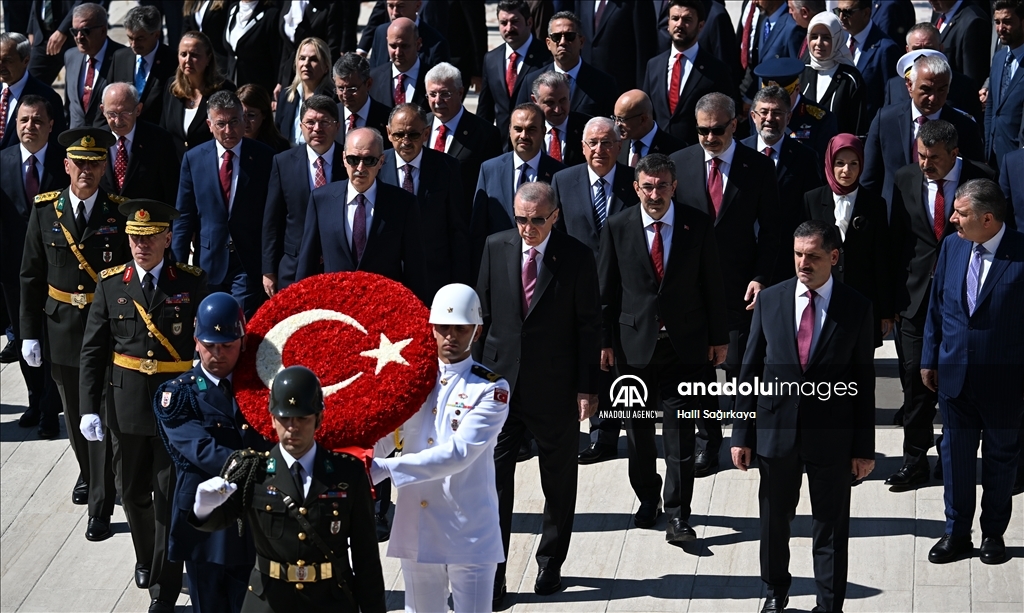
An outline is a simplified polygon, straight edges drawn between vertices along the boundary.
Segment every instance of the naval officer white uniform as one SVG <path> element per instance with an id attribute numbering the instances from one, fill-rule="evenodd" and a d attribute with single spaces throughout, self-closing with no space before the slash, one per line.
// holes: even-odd
<path id="1" fill-rule="evenodd" d="M 508 413 L 509 386 L 505 380 L 471 360 L 470 347 L 479 334 L 482 321 L 479 298 L 472 287 L 454 283 L 440 289 L 434 298 L 430 319 L 438 345 L 439 367 L 438 381 L 423 406 L 402 428 L 403 446 L 401 457 L 384 457 L 394 449 L 394 437 L 388 437 L 377 444 L 370 475 L 375 484 L 389 477 L 399 492 L 387 556 L 401 559 L 405 588 L 405 610 L 409 612 L 446 612 L 450 584 L 455 613 L 491 611 L 494 577 L 497 564 L 504 560 L 495 483 L 494 448 Z"/>

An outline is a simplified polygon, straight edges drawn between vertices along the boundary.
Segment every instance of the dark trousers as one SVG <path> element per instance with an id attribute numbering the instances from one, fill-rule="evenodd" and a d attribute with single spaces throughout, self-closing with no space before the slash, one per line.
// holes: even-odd
<path id="1" fill-rule="evenodd" d="M 803 470 L 807 471 L 812 515 L 812 543 L 813 569 L 817 595 L 816 611 L 842 611 L 847 588 L 851 465 L 850 458 L 838 458 L 836 462 L 822 465 L 808 461 L 797 452 L 781 458 L 757 457 L 760 476 L 759 496 L 760 518 L 760 555 L 761 577 L 767 586 L 767 597 L 784 598 L 788 595 L 792 580 L 789 570 L 791 525 L 797 507 Z"/>
<path id="2" fill-rule="evenodd" d="M 252 565 L 226 565 L 202 561 L 184 561 L 193 613 L 240 613 L 246 593 Z"/>
<path id="3" fill-rule="evenodd" d="M 150 594 L 151 598 L 174 603 L 180 593 L 182 581 L 182 563 L 168 561 L 167 550 L 175 482 L 175 469 L 160 437 L 113 432 L 114 459 L 122 487 L 122 503 L 131 530 L 137 563 L 150 568 Z"/>
<path id="4" fill-rule="evenodd" d="M 51 374 L 64 407 L 64 417 L 70 445 L 80 468 L 80 475 L 89 487 L 88 509 L 90 517 L 108 518 L 112 515 L 116 493 L 114 480 L 113 453 L 111 437 L 108 430 L 103 441 L 88 441 L 80 432 L 80 407 L 79 368 L 70 366 L 51 364 Z"/>
<path id="5" fill-rule="evenodd" d="M 646 385 L 648 392 L 647 410 L 662 410 L 662 434 L 666 463 L 666 475 L 664 487 L 664 509 L 669 519 L 678 518 L 689 522 L 694 476 L 694 418 L 679 416 L 680 411 L 700 411 L 700 401 L 694 397 L 681 396 L 678 392 L 680 382 L 698 380 L 705 371 L 703 367 L 694 368 L 684 365 L 679 359 L 668 338 L 658 341 L 650 364 L 642 368 L 620 365 L 621 372 L 639 377 Z M 626 418 L 628 453 L 628 470 L 630 483 L 640 502 L 657 502 L 662 493 L 662 481 L 656 466 L 658 454 L 655 429 L 655 417 Z"/>
<path id="6" fill-rule="evenodd" d="M 901 340 L 905 373 L 903 384 L 904 398 L 904 463 L 914 463 L 925 461 L 928 451 L 934 444 L 934 428 L 933 424 L 936 413 L 937 394 L 925 387 L 920 374 L 925 316 L 922 309 L 921 314 L 913 318 L 905 318 L 901 320 Z"/>
<path id="7" fill-rule="evenodd" d="M 530 384 L 520 380 L 510 399 L 510 411 L 496 443 L 495 454 L 496 485 L 499 502 L 499 516 L 504 550 L 507 560 L 512 524 L 516 462 L 524 434 L 527 429 L 534 434 L 538 450 L 541 486 L 545 499 L 542 533 L 536 556 L 539 568 L 560 568 L 567 556 L 574 522 L 577 491 L 579 428 L 575 397 L 545 398 L 543 382 L 530 394 L 521 391 Z M 505 563 L 500 563 L 496 573 L 496 585 L 500 585 L 505 573 Z"/>
<path id="8" fill-rule="evenodd" d="M 730 314 L 730 321 L 738 321 L 738 327 L 729 331 L 729 342 L 726 359 L 722 366 L 728 380 L 738 379 L 750 327 L 751 315 L 745 312 Z M 704 451 L 711 455 L 718 455 L 723 439 L 721 420 L 709 419 L 700 416 L 696 419 L 697 433 L 697 449 Z M 728 411 L 734 408 L 735 398 L 728 396 L 703 396 L 700 400 L 702 410 L 715 411 L 719 410 Z M 708 366 L 704 375 L 704 381 L 708 383 L 715 381 L 717 377 L 714 367 Z"/>
<path id="9" fill-rule="evenodd" d="M 617 449 L 619 436 L 622 426 L 622 420 L 617 417 L 603 418 L 600 410 L 589 419 L 590 427 L 590 439 L 592 443 Z M 609 371 L 599 371 L 598 380 L 598 387 L 599 407 L 610 407 L 610 390 L 612 381 L 616 374 L 616 368 Z"/>
<path id="10" fill-rule="evenodd" d="M 49 362 L 44 360 L 43 365 L 35 368 L 28 366 L 23 357 L 19 356 L 19 366 L 27 387 L 29 410 L 40 410 L 42 414 L 41 425 L 51 428 L 59 427 L 59 415 L 61 408 L 58 398 L 58 391 L 51 377 Z M 20 285 L 17 278 L 0 280 L 0 289 L 3 293 L 4 302 L 15 342 L 20 342 L 23 338 L 20 332 L 19 318 L 20 300 Z M 45 339 L 35 339 L 42 343 Z"/>
<path id="11" fill-rule="evenodd" d="M 1023 407 L 1020 399 L 1002 403 L 979 397 L 966 382 L 960 396 L 953 398 L 941 393 L 937 394 L 943 421 L 942 455 L 944 497 L 946 520 L 945 532 L 954 536 L 969 536 L 974 516 L 976 497 L 976 460 L 979 441 L 982 445 L 982 490 L 980 524 L 982 536 L 1002 536 L 1010 520 L 1012 507 L 1011 494 L 1020 454 L 1020 426 Z"/>
<path id="12" fill-rule="evenodd" d="M 210 283 L 208 288 L 210 293 L 223 292 L 231 294 L 241 306 L 247 320 L 252 318 L 258 308 L 267 298 L 262 285 L 262 277 L 258 274 L 249 274 L 246 270 L 233 245 L 229 252 L 228 269 L 222 282 L 218 284 Z"/>

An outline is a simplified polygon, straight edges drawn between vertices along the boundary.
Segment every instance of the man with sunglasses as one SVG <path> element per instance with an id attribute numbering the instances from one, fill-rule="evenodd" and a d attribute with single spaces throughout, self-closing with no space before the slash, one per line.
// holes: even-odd
<path id="1" fill-rule="evenodd" d="M 615 112 L 612 118 L 624 142 L 617 161 L 634 169 L 641 158 L 652 153 L 659 153 L 669 155 L 685 147 L 685 142 L 664 131 L 655 120 L 652 101 L 644 91 L 638 89 L 624 92 L 615 103 Z"/>
<path id="2" fill-rule="evenodd" d="M 402 283 L 426 302 L 432 297 L 425 294 L 427 285 L 422 243 L 424 234 L 421 229 L 415 196 L 403 189 L 378 180 L 383 152 L 383 137 L 373 128 L 357 128 L 347 134 L 343 159 L 349 179 L 334 182 L 311 192 L 307 207 L 302 243 L 297 262 L 296 281 L 322 273 L 361 271 L 376 273 Z"/>
<path id="3" fill-rule="evenodd" d="M 103 127 L 107 124 L 99 108 L 101 104 L 101 94 L 106 85 L 113 81 L 111 72 L 114 62 L 114 53 L 125 46 L 108 38 L 107 12 L 100 4 L 84 3 L 74 9 L 70 32 L 77 48 L 67 50 L 64 55 L 64 64 L 66 72 L 65 109 L 69 128 L 90 127 Z"/>
<path id="4" fill-rule="evenodd" d="M 872 0 L 839 0 L 833 12 L 839 19 L 844 30 L 849 34 L 850 40 L 849 44 L 854 63 L 863 78 L 866 94 L 866 104 L 864 117 L 874 117 L 884 104 L 885 87 L 887 80 L 896 75 L 896 67 L 900 54 L 898 45 L 886 35 L 884 31 L 872 22 Z"/>

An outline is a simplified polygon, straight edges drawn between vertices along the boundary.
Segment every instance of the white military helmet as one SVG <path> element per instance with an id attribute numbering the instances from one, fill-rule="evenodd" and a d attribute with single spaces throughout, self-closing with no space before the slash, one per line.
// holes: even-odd
<path id="1" fill-rule="evenodd" d="M 481 303 L 475 290 L 467 285 L 455 283 L 444 286 L 437 291 L 433 300 L 430 314 L 429 323 L 444 325 L 483 325 Z"/>

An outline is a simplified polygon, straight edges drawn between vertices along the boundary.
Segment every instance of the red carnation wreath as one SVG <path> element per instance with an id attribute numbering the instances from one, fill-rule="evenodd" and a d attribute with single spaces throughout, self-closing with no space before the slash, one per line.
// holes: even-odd
<path id="1" fill-rule="evenodd" d="M 315 436 L 318 442 L 333 450 L 352 446 L 367 448 L 399 427 L 421 407 L 437 379 L 436 346 L 428 320 L 429 310 L 404 285 L 376 274 L 356 272 L 325 274 L 307 278 L 278 293 L 258 310 L 247 326 L 247 349 L 242 355 L 234 376 L 237 401 L 247 420 L 260 434 L 271 440 L 277 439 L 268 410 L 270 382 L 286 366 L 300 365 L 308 367 L 319 377 L 325 393 L 324 419 Z"/>

